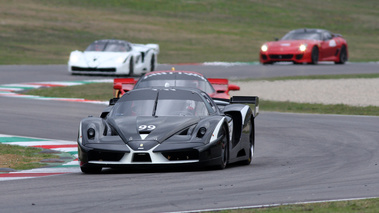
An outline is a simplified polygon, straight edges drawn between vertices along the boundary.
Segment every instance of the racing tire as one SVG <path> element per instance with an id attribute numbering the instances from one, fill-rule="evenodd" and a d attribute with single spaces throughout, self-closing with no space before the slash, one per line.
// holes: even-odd
<path id="1" fill-rule="evenodd" d="M 250 148 L 247 156 L 249 157 L 245 160 L 241 161 L 241 164 L 244 165 L 249 165 L 251 164 L 254 153 L 255 147 L 255 122 L 253 117 L 251 129 L 250 132 L 251 130 L 251 135 Z"/>
<path id="2" fill-rule="evenodd" d="M 129 76 L 133 76 L 134 72 L 134 68 L 133 57 L 131 57 L 129 64 Z"/>
<path id="3" fill-rule="evenodd" d="M 345 46 L 342 46 L 341 51 L 339 56 L 339 60 L 334 63 L 336 64 L 345 64 L 348 59 L 347 56 L 347 51 Z"/>
<path id="4" fill-rule="evenodd" d="M 155 60 L 155 56 L 153 53 L 150 63 L 150 71 L 154 71 L 155 69 L 155 64 L 156 64 Z"/>
<path id="5" fill-rule="evenodd" d="M 245 160 L 240 163 L 243 165 L 249 165 L 251 164 L 254 153 L 254 145 L 251 145 L 250 149 L 249 150 L 248 159 Z"/>
<path id="6" fill-rule="evenodd" d="M 102 167 L 80 167 L 81 171 L 86 174 L 98 174 L 102 171 Z"/>
<path id="7" fill-rule="evenodd" d="M 311 60 L 310 64 L 312 64 L 316 65 L 318 63 L 319 57 L 319 51 L 317 47 L 315 45 L 312 49 L 311 56 Z"/>
<path id="8" fill-rule="evenodd" d="M 216 167 L 221 170 L 226 168 L 228 162 L 229 154 L 228 143 L 228 139 L 227 132 L 225 127 L 223 127 L 222 130 L 223 137 L 222 140 L 221 151 L 221 155 L 220 164 Z"/>

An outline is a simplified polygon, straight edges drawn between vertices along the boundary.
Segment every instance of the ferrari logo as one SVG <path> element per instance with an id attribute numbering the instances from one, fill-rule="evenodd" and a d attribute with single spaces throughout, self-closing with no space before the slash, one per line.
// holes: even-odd
<path id="1" fill-rule="evenodd" d="M 144 149 L 144 145 L 142 143 L 140 144 L 138 149 Z"/>

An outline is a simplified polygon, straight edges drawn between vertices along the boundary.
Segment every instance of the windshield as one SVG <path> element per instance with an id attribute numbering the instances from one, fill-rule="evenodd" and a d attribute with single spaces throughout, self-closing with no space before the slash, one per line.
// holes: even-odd
<path id="1" fill-rule="evenodd" d="M 154 90 L 144 90 L 142 91 L 135 91 L 127 93 L 120 99 L 114 107 L 112 112 L 112 116 L 206 116 L 209 114 L 208 109 L 206 104 L 197 93 L 193 93 L 190 91 L 162 90 L 158 91 Z"/>
<path id="2" fill-rule="evenodd" d="M 320 33 L 310 32 L 291 32 L 285 35 L 285 36 L 280 39 L 282 40 L 323 40 L 321 39 L 321 35 Z"/>
<path id="3" fill-rule="evenodd" d="M 161 72 L 163 73 L 152 74 L 144 76 L 136 85 L 135 88 L 139 88 L 162 87 L 184 87 L 197 88 L 209 94 L 214 93 L 214 89 L 208 81 L 202 76 L 194 73 L 176 72 Z"/>
<path id="4" fill-rule="evenodd" d="M 106 52 L 125 52 L 129 51 L 129 46 L 124 43 L 125 42 L 113 41 L 96 41 L 88 46 L 85 51 L 89 51 Z"/>

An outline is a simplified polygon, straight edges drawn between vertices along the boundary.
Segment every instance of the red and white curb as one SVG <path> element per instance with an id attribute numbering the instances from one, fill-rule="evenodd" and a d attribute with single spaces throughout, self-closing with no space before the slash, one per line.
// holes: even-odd
<path id="1" fill-rule="evenodd" d="M 54 82 L 42 82 L 28 83 L 8 84 L 0 85 L 0 96 L 12 97 L 21 98 L 27 98 L 41 100 L 50 100 L 63 101 L 78 102 L 82 102 L 98 104 L 103 104 L 107 105 L 109 102 L 94 100 L 90 100 L 79 98 L 65 98 L 47 97 L 27 95 L 16 93 L 24 90 L 35 89 L 45 87 L 60 87 L 80 85 L 94 83 L 113 82 L 113 79 L 103 79 L 101 80 L 76 81 Z"/>
<path id="2" fill-rule="evenodd" d="M 0 144 L 18 145 L 21 146 L 35 147 L 69 153 L 73 156 L 73 161 L 51 167 L 42 168 L 27 170 L 5 173 L 0 173 L 0 181 L 31 178 L 47 176 L 63 174 L 75 172 L 80 172 L 78 161 L 77 159 L 78 155 L 77 143 L 72 141 L 56 140 L 38 138 L 26 137 L 10 135 L 6 135 L 0 134 Z M 6 165 L 0 165 L 0 167 L 4 167 Z"/>

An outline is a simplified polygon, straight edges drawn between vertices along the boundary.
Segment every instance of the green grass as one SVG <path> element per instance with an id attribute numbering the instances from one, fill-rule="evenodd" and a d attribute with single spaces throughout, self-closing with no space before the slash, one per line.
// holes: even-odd
<path id="1" fill-rule="evenodd" d="M 219 213 L 258 213 L 262 212 L 267 213 L 301 213 L 305 212 L 320 213 L 355 213 L 359 212 L 366 213 L 374 213 L 379 211 L 379 199 L 365 199 L 361 200 L 353 200 L 347 201 L 329 202 L 317 203 L 303 204 L 283 205 L 276 207 L 268 207 L 262 208 L 246 209 L 232 210 L 216 211 Z"/>
<path id="2" fill-rule="evenodd" d="M 333 114 L 356 115 L 360 115 L 379 116 L 379 107 L 375 106 L 360 107 L 350 106 L 342 104 L 331 105 L 317 104 L 304 103 L 284 102 L 261 100 L 260 103 L 260 110 L 265 111 L 289 112 L 296 113 L 303 113 L 326 114 Z"/>
<path id="3" fill-rule="evenodd" d="M 54 87 L 34 89 L 30 90 L 26 90 L 22 92 L 23 94 L 40 96 L 45 97 L 51 97 L 74 98 L 83 98 L 89 100 L 94 100 L 107 101 L 113 97 L 113 83 L 91 83 L 87 84 L 75 86 L 61 87 Z"/>
<path id="4" fill-rule="evenodd" d="M 258 52 L 262 43 L 284 35 L 289 30 L 306 27 L 313 28 L 324 28 L 343 35 L 347 40 L 349 45 L 350 61 L 379 61 L 379 39 L 378 34 L 379 6 L 376 0 L 323 0 L 317 1 L 305 0 L 301 2 L 294 0 L 283 1 L 237 0 L 149 0 L 145 1 L 135 0 L 80 0 L 18 0 L 2 2 L 0 9 L 0 64 L 66 64 L 71 51 L 78 49 L 82 50 L 94 40 L 107 38 L 124 39 L 136 43 L 156 43 L 160 45 L 159 63 L 183 63 L 212 61 L 247 62 L 258 61 Z"/>
<path id="5" fill-rule="evenodd" d="M 0 168 L 9 168 L 17 170 L 23 170 L 42 167 L 47 164 L 40 163 L 41 160 L 51 158 L 57 158 L 57 155 L 52 154 L 40 153 L 44 149 L 39 148 L 29 147 L 25 147 L 13 145 L 0 144 Z"/>

